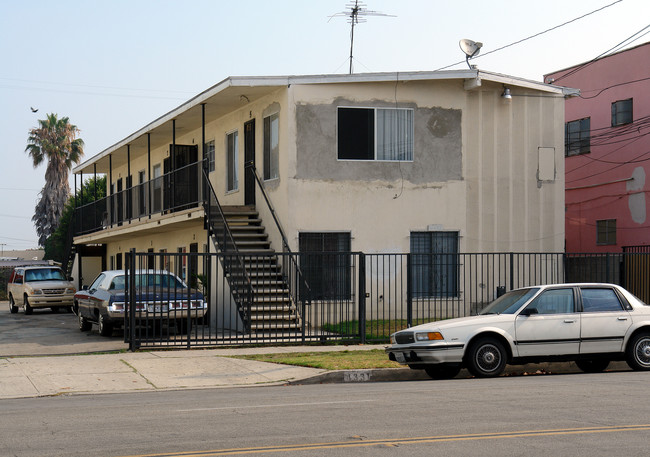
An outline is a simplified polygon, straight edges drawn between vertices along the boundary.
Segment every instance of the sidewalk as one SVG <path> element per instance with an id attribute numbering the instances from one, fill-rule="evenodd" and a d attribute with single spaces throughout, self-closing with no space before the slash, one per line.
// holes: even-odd
<path id="1" fill-rule="evenodd" d="M 331 371 L 231 358 L 227 356 L 249 354 L 383 349 L 385 345 L 364 345 L 360 346 L 304 346 L 162 351 L 104 354 L 22 357 L 0 357 L 0 399 L 79 394 L 96 394 L 188 389 L 344 382 L 401 381 L 430 379 L 423 371 L 401 368 Z M 554 363 L 506 367 L 506 375 L 513 376 L 540 373 L 577 373 L 581 371 L 572 363 Z M 624 362 L 613 362 L 608 369 L 613 371 L 630 370 Z M 458 377 L 468 377 L 464 369 Z"/>

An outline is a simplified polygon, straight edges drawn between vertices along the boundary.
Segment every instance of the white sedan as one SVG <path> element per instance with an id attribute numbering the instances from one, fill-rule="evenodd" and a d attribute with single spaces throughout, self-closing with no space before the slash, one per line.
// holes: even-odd
<path id="1" fill-rule="evenodd" d="M 390 359 L 415 369 L 424 369 L 433 379 L 452 378 L 465 366 L 476 377 L 491 377 L 500 375 L 507 364 L 537 363 L 547 361 L 575 361 L 579 368 L 587 372 L 604 371 L 612 360 L 625 360 L 633 370 L 650 370 L 650 307 L 622 287 L 610 284 L 591 284 L 581 283 L 537 286 L 513 290 L 496 299 L 477 316 L 450 319 L 419 325 L 391 334 L 391 345 L 385 349 Z"/>

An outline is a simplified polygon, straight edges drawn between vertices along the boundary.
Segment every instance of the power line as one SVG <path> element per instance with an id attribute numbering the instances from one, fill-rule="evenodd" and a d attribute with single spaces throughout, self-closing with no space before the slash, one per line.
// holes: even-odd
<path id="1" fill-rule="evenodd" d="M 580 92 L 590 92 L 598 90 L 598 91 L 595 95 L 586 97 L 579 93 L 579 97 L 586 100 L 595 98 L 597 97 L 607 90 L 617 87 L 629 84 L 650 80 L 650 76 L 646 78 L 638 79 L 639 80 L 628 81 L 609 86 L 605 88 L 601 89 L 595 89 L 583 91 Z"/>
<path id="2" fill-rule="evenodd" d="M 553 27 L 543 31 L 519 40 L 509 44 L 503 46 L 491 51 L 482 54 L 474 57 L 473 59 L 477 59 L 493 53 L 507 48 L 539 36 L 589 16 L 614 5 L 621 2 L 623 0 L 618 0 L 614 2 L 597 9 L 585 14 Z M 434 71 L 443 70 L 465 62 L 464 59 L 463 61 L 457 62 L 453 64 L 442 67 Z"/>

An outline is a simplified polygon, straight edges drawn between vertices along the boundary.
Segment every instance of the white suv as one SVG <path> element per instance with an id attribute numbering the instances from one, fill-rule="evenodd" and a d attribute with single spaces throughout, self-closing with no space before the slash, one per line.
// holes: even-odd
<path id="1" fill-rule="evenodd" d="M 68 279 L 60 268 L 55 266 L 33 266 L 31 267 L 16 267 L 13 271 L 7 286 L 7 292 L 9 299 L 10 313 L 17 313 L 19 307 L 24 307 L 25 314 L 32 314 L 33 308 L 51 308 L 54 312 L 62 308 L 71 309 L 76 288 Z"/>

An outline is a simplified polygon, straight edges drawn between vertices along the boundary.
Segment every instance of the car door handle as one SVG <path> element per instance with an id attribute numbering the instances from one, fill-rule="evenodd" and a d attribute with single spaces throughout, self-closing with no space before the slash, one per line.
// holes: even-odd
<path id="1" fill-rule="evenodd" d="M 565 318 L 564 323 L 574 323 L 577 321 L 574 319 L 566 319 Z"/>
<path id="2" fill-rule="evenodd" d="M 622 321 L 626 321 L 627 319 L 627 317 L 621 316 L 617 318 L 617 320 Z"/>

